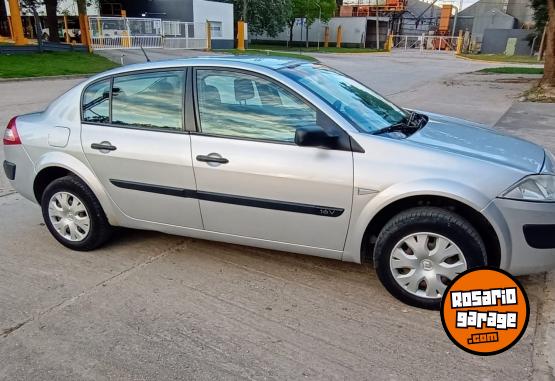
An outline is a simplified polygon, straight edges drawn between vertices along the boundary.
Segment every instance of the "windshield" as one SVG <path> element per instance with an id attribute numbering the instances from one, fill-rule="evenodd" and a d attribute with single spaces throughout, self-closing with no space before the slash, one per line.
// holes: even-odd
<path id="1" fill-rule="evenodd" d="M 303 86 L 326 102 L 361 131 L 370 133 L 406 121 L 408 117 L 408 113 L 355 80 L 341 73 L 320 64 L 303 64 L 295 66 L 282 68 L 279 71 Z"/>

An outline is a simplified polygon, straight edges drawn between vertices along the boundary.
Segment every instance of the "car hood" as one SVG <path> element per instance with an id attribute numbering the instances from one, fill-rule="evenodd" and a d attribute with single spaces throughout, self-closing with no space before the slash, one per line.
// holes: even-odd
<path id="1" fill-rule="evenodd" d="M 437 114 L 425 113 L 429 118 L 428 123 L 421 129 L 407 138 L 407 140 L 431 147 L 511 167 L 532 173 L 539 173 L 545 160 L 545 152 L 543 148 L 529 141 L 503 134 L 481 124 Z"/>

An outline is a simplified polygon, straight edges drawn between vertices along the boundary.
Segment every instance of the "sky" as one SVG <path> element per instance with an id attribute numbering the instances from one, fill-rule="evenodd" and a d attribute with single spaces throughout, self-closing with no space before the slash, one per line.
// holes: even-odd
<path id="1" fill-rule="evenodd" d="M 455 1 L 449 0 L 440 0 L 436 2 L 436 5 L 451 4 L 457 6 L 458 8 L 461 2 L 460 0 L 453 0 Z M 477 2 L 479 0 L 462 0 L 462 9 L 464 9 L 473 4 Z M 431 0 L 423 0 L 421 1 L 432 2 Z"/>

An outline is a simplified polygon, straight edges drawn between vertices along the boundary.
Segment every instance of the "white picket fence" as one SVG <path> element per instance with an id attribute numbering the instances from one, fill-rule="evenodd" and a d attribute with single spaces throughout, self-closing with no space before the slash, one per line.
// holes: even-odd
<path id="1" fill-rule="evenodd" d="M 204 49 L 208 48 L 207 29 L 207 24 L 196 22 L 164 21 L 160 19 L 150 18 L 102 17 L 89 17 L 90 42 L 93 50 L 155 48 L 178 49 Z"/>
<path id="2" fill-rule="evenodd" d="M 113 49 L 130 49 L 143 47 L 144 48 L 163 48 L 163 40 L 162 36 L 108 36 L 106 37 L 91 37 L 91 45 L 94 50 Z"/>

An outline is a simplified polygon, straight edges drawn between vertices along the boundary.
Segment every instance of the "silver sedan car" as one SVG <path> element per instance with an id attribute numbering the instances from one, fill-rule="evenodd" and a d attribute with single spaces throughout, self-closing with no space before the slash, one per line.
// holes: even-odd
<path id="1" fill-rule="evenodd" d="M 287 59 L 227 56 L 158 62 L 123 67 L 94 76 L 65 93 L 42 112 L 13 117 L 4 133 L 5 172 L 18 192 L 41 206 L 47 228 L 60 243 L 74 250 L 93 250 L 108 241 L 113 226 L 155 230 L 167 233 L 319 256 L 357 263 L 372 262 L 382 282 L 394 296 L 407 303 L 426 308 L 437 308 L 448 283 L 468 268 L 487 265 L 504 269 L 516 275 L 543 272 L 555 266 L 555 156 L 533 143 L 498 133 L 481 125 L 441 115 L 400 108 L 348 76 L 319 64 Z"/>

